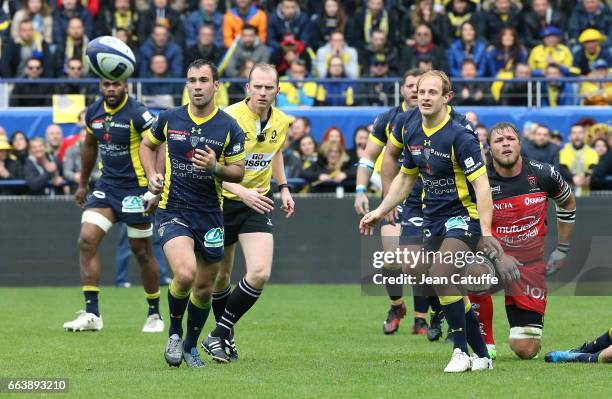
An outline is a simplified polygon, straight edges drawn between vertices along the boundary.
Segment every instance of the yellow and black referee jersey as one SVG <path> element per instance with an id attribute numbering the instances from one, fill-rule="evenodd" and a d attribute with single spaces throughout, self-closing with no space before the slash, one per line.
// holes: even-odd
<path id="1" fill-rule="evenodd" d="M 272 106 L 270 117 L 265 126 L 261 126 L 261 122 L 259 116 L 251 111 L 247 104 L 249 97 L 224 109 L 224 111 L 234 118 L 245 133 L 245 149 L 246 159 L 244 179 L 241 184 L 247 188 L 263 188 L 269 193 L 272 171 L 272 161 L 275 154 L 280 151 L 287 135 L 288 129 L 294 118 Z M 239 197 L 224 189 L 223 196 L 229 199 L 240 201 Z"/>

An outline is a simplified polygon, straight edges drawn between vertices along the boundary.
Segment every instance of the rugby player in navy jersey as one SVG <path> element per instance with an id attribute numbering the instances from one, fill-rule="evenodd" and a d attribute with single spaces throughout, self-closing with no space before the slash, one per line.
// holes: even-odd
<path id="1" fill-rule="evenodd" d="M 417 95 L 416 86 L 418 79 L 422 72 L 417 69 L 411 69 L 404 74 L 400 88 L 403 101 L 400 105 L 382 113 L 374 120 L 373 131 L 370 135 L 366 146 L 364 156 L 359 160 L 356 181 L 356 187 L 355 208 L 358 214 L 362 215 L 369 212 L 369 201 L 366 193 L 368 184 L 376 164 L 380 164 L 379 157 L 396 125 L 396 121 L 401 114 L 417 106 Z M 385 223 L 381 228 L 381 234 L 384 238 L 383 245 L 386 251 L 395 249 L 399 243 L 399 237 L 404 236 L 404 240 L 421 236 L 422 213 L 421 208 L 421 198 L 422 185 L 419 178 L 412 192 L 405 202 L 393 211 L 389 223 Z M 386 288 L 390 301 L 390 307 L 383 325 L 383 333 L 392 334 L 398 330 L 401 319 L 406 315 L 406 305 L 403 298 L 403 286 L 398 284 L 387 284 Z M 412 330 L 413 334 L 424 334 L 428 332 L 428 326 L 426 320 L 429 304 L 426 297 L 421 296 L 414 296 L 414 322 Z M 390 277 L 399 275 L 401 271 L 398 265 L 386 264 L 383 269 L 384 275 Z M 395 167 L 394 175 L 399 167 Z M 398 237 L 397 241 L 392 237 Z"/>
<path id="2" fill-rule="evenodd" d="M 118 221 L 126 223 L 129 245 L 139 264 L 146 298 L 149 305 L 148 316 L 142 332 L 162 332 L 165 326 L 159 314 L 159 267 L 152 251 L 152 233 L 151 218 L 144 215 L 144 206 L 141 197 L 146 191 L 147 180 L 138 156 L 138 148 L 143 136 L 148 132 L 154 118 L 145 107 L 127 94 L 127 83 L 120 81 L 100 80 L 100 90 L 103 98 L 88 106 L 85 117 L 87 133 L 82 149 L 82 170 L 79 185 L 75 195 L 76 203 L 85 209 L 82 215 L 78 244 L 82 288 L 85 298 L 85 310 L 79 312 L 75 320 L 64 323 L 63 328 L 68 331 L 100 330 L 104 327 L 98 304 L 100 272 L 99 245 L 108 230 Z M 102 165 L 102 174 L 90 196 L 86 199 L 87 189 L 92 171 L 99 153 Z"/>
<path id="3" fill-rule="evenodd" d="M 478 140 L 474 132 L 451 120 L 448 110 L 448 103 L 452 95 L 450 79 L 441 71 L 431 71 L 423 74 L 418 81 L 418 101 L 423 120 L 408 125 L 404 131 L 404 160 L 400 172 L 394 179 L 384 200 L 378 208 L 364 216 L 360 223 L 360 232 L 371 236 L 377 223 L 410 193 L 420 172 L 424 184 L 423 207 L 424 218 L 423 225 L 424 247 L 427 252 L 452 253 L 454 259 L 476 251 L 477 247 L 487 253 L 500 257 L 503 252 L 501 245 L 491 236 L 492 202 L 490 188 Z M 445 317 L 453 335 L 454 347 L 451 359 L 444 371 L 451 373 L 492 369 L 492 363 L 481 335 L 479 323 L 467 297 L 463 296 L 460 287 L 451 284 L 435 285 L 443 307 Z M 438 281 L 451 280 L 453 276 L 461 273 L 461 269 L 435 255 L 433 261 L 429 266 L 429 275 Z M 475 353 L 474 358 L 468 355 L 468 341 Z"/>
<path id="4" fill-rule="evenodd" d="M 381 176 L 382 185 L 384 192 L 389 187 L 393 179 L 397 174 L 399 170 L 398 162 L 401 158 L 404 145 L 403 142 L 403 133 L 406 126 L 411 123 L 417 123 L 422 120 L 421 112 L 417 106 L 397 116 L 394 128 L 389 131 L 389 139 L 386 144 L 382 159 Z M 421 291 L 425 294 L 430 294 L 427 298 L 432 310 L 429 326 L 427 330 L 427 338 L 431 341 L 436 341 L 442 336 L 442 324 L 444 317 L 442 309 L 438 298 L 431 295 L 432 288 L 424 285 L 420 286 L 414 287 L 414 291 Z M 422 220 L 421 197 L 423 189 L 422 179 L 418 177 L 411 194 L 405 202 L 416 205 L 418 201 L 419 209 Z M 451 119 L 455 121 L 469 129 L 473 128 L 464 115 L 457 112 L 448 105 L 448 109 Z M 414 95 L 417 96 L 416 86 Z"/>
<path id="5" fill-rule="evenodd" d="M 184 359 L 188 367 L 200 368 L 205 366 L 197 349 L 197 341 L 210 311 L 213 286 L 221 262 L 224 256 L 224 231 L 222 207 L 222 181 L 239 183 L 244 175 L 244 133 L 235 120 L 215 105 L 214 96 L 219 87 L 217 67 L 208 61 L 200 59 L 191 63 L 187 70 L 187 86 L 190 102 L 186 105 L 161 112 L 140 146 L 140 157 L 148 178 L 150 191 L 155 194 L 161 191 L 161 198 L 156 214 L 155 223 L 165 255 L 174 275 L 168 293 L 170 320 L 169 337 L 164 355 L 168 365 L 178 367 Z M 165 174 L 155 168 L 156 150 L 165 141 Z M 182 319 L 187 308 L 187 330 L 184 341 Z"/>

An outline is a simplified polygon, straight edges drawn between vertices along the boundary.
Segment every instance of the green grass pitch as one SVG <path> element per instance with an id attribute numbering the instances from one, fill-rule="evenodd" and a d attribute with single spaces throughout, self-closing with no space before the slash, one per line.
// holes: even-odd
<path id="1" fill-rule="evenodd" d="M 207 367 L 199 370 L 169 368 L 162 359 L 167 334 L 144 334 L 140 332 L 146 311 L 142 290 L 137 287 L 128 289 L 102 288 L 100 303 L 105 326 L 102 332 L 67 333 L 61 327 L 84 304 L 79 288 L 0 288 L 0 310 L 2 330 L 0 337 L 0 378 L 50 377 L 69 377 L 69 394 L 52 394 L 56 397 L 127 397 L 142 398 L 185 397 L 214 398 L 451 398 L 484 398 L 609 397 L 611 365 L 550 365 L 543 362 L 543 353 L 538 360 L 518 361 L 507 347 L 508 328 L 501 298 L 495 298 L 495 332 L 499 356 L 491 372 L 445 375 L 442 371 L 450 356 L 450 346 L 440 343 L 428 343 L 424 337 L 410 335 L 411 318 L 404 320 L 397 335 L 387 336 L 382 335 L 382 324 L 387 308 L 386 298 L 361 296 L 359 285 L 270 285 L 252 311 L 242 319 L 237 329 L 237 341 L 241 359 L 229 365 L 214 364 L 203 354 Z M 574 346 L 601 333 L 612 324 L 609 311 L 612 307 L 612 297 L 552 297 L 549 302 L 543 341 L 543 352 Z M 162 315 L 167 315 L 166 290 L 162 290 Z M 203 334 L 208 333 L 212 327 L 212 313 Z M 15 397 L 42 396 L 38 394 L 21 394 Z"/>

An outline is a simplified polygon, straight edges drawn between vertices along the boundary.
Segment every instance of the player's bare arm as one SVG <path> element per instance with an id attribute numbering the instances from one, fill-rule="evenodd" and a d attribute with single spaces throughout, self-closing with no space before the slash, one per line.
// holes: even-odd
<path id="1" fill-rule="evenodd" d="M 97 140 L 94 135 L 88 133 L 85 138 L 82 148 L 81 157 L 82 169 L 78 188 L 75 194 L 75 200 L 78 206 L 82 208 L 84 205 L 91 173 L 95 165 L 98 153 L 98 147 Z"/>
<path id="2" fill-rule="evenodd" d="M 574 194 L 571 192 L 565 201 L 556 204 L 557 220 L 557 228 L 558 240 L 556 248 L 551 254 L 548 260 L 547 265 L 549 273 L 563 268 L 564 262 L 568 252 L 574 229 L 576 213 L 576 200 Z"/>
<path id="3" fill-rule="evenodd" d="M 148 188 L 152 194 L 159 194 L 163 188 L 163 174 L 157 172 L 156 168 L 157 160 L 157 152 L 160 145 L 155 143 L 146 135 L 142 139 L 139 149 L 139 156 L 149 183 Z"/>
<path id="4" fill-rule="evenodd" d="M 491 229 L 493 212 L 493 203 L 488 178 L 486 174 L 483 174 L 471 182 L 476 196 L 476 203 L 480 221 L 482 236 L 480 245 L 485 252 L 488 253 L 495 251 L 495 258 L 499 259 L 503 253 L 503 249 L 497 240 L 492 235 Z"/>
<path id="5" fill-rule="evenodd" d="M 356 178 L 356 194 L 354 206 L 357 213 L 363 215 L 369 212 L 369 201 L 366 194 L 366 190 L 373 171 L 376 160 L 382 151 L 382 147 L 371 139 L 368 139 L 365 150 L 364 156 L 359 160 Z"/>

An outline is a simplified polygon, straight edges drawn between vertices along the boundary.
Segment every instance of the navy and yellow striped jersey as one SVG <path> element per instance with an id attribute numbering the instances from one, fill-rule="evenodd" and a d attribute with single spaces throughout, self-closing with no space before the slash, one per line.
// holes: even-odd
<path id="1" fill-rule="evenodd" d="M 161 112 L 152 127 L 149 136 L 152 142 L 159 145 L 166 140 L 166 152 L 164 186 L 159 207 L 163 209 L 192 210 L 203 212 L 221 212 L 223 202 L 221 180 L 209 172 L 199 168 L 194 168 L 192 158 L 196 148 L 204 150 L 206 145 L 214 151 L 220 164 L 232 164 L 244 159 L 244 134 L 235 119 L 223 111 L 217 108 L 209 115 L 205 117 L 197 117 L 190 112 L 189 105 L 185 105 Z"/>
<path id="2" fill-rule="evenodd" d="M 148 183 L 145 173 L 139 158 L 139 147 L 143 136 L 149 129 L 155 118 L 146 107 L 132 98 L 126 95 L 123 101 L 115 108 L 109 108 L 103 99 L 98 100 L 87 108 L 85 119 L 87 132 L 94 135 L 98 142 L 98 150 L 101 162 L 101 176 L 100 181 L 112 186 L 131 187 L 146 187 Z"/>
<path id="3" fill-rule="evenodd" d="M 370 139 L 381 147 L 384 147 L 396 128 L 397 123 L 406 112 L 407 108 L 404 102 L 400 106 L 394 107 L 385 112 L 380 114 L 375 120 L 373 124 L 373 130 L 369 137 Z M 418 178 L 412 191 L 404 203 L 405 206 L 421 207 L 422 180 Z M 400 167 L 403 162 L 403 154 L 398 160 Z M 382 152 L 377 163 L 381 162 L 384 152 Z M 409 110 L 408 112 L 415 111 L 413 110 Z"/>
<path id="4" fill-rule="evenodd" d="M 401 172 L 408 174 L 420 174 L 423 180 L 423 213 L 425 218 L 432 220 L 454 216 L 466 216 L 478 221 L 479 216 L 477 211 L 475 193 L 470 183 L 480 176 L 486 173 L 486 167 L 481 155 L 480 143 L 474 131 L 462 125 L 448 116 L 437 126 L 433 128 L 423 127 L 422 118 L 417 118 L 403 127 L 404 161 Z"/>

